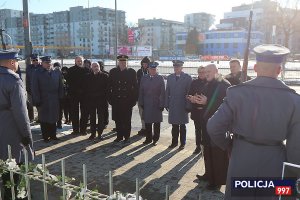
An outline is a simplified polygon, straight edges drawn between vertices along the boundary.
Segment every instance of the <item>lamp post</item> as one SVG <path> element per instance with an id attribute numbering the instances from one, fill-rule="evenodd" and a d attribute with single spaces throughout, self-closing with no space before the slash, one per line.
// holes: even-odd
<path id="1" fill-rule="evenodd" d="M 117 18 L 117 0 L 115 0 L 115 40 L 116 38 L 115 45 L 115 58 L 116 60 L 115 64 L 117 68 L 117 53 L 118 39 L 118 33 Z"/>

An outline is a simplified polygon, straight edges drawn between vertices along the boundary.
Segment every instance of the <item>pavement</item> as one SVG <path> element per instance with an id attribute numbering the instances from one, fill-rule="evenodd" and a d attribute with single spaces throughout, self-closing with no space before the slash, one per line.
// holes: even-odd
<path id="1" fill-rule="evenodd" d="M 101 194 L 109 194 L 109 180 L 108 175 L 109 171 L 113 171 L 113 181 L 114 191 L 119 191 L 123 193 L 135 193 L 136 178 L 139 179 L 141 188 L 140 193 L 143 198 L 149 200 L 165 200 L 166 184 L 170 189 L 170 200 L 218 200 L 224 198 L 225 185 L 221 187 L 220 191 L 209 191 L 205 189 L 207 182 L 199 182 L 196 177 L 196 173 L 203 174 L 204 172 L 203 156 L 193 154 L 195 147 L 195 141 L 194 126 L 191 121 L 187 126 L 187 143 L 185 149 L 180 151 L 179 148 L 167 149 L 171 142 L 171 127 L 167 122 L 167 114 L 165 110 L 164 115 L 164 121 L 161 125 L 161 136 L 157 146 L 150 145 L 143 145 L 144 137 L 137 135 L 137 132 L 140 128 L 140 124 L 137 106 L 135 106 L 133 112 L 131 139 L 129 144 L 119 143 L 112 143 L 116 137 L 116 133 L 111 130 L 115 127 L 112 120 L 103 134 L 104 141 L 92 141 L 88 139 L 89 135 L 75 137 L 71 135 L 72 129 L 70 125 L 64 125 L 62 130 L 58 130 L 58 136 L 61 141 L 53 141 L 49 143 L 43 142 L 39 125 L 32 126 L 32 130 L 36 155 L 35 163 L 41 163 L 41 155 L 45 154 L 47 166 L 51 174 L 61 175 L 61 160 L 65 158 L 66 166 L 66 176 L 77 179 L 71 184 L 79 185 L 83 180 L 82 164 L 86 164 L 87 168 L 88 186 L 89 189 L 97 189 Z M 43 200 L 43 191 L 42 184 L 33 181 L 32 186 L 33 200 Z M 62 191 L 49 185 L 48 192 L 49 200 L 58 200 L 62 195 Z"/>

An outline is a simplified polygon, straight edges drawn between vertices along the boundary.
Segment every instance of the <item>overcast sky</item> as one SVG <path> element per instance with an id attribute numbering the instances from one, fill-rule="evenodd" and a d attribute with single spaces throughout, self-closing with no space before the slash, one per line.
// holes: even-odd
<path id="1" fill-rule="evenodd" d="M 233 6 L 238 6 L 242 4 L 248 4 L 252 2 L 252 0 L 205 0 L 185 0 L 181 1 L 177 0 L 117 0 L 117 9 L 122 10 L 126 12 L 126 22 L 137 23 L 139 18 L 151 19 L 154 18 L 160 18 L 183 22 L 185 14 L 200 12 L 206 12 L 215 15 L 217 21 L 214 23 L 219 23 L 219 19 L 223 17 L 224 12 L 230 12 Z M 69 10 L 69 7 L 78 6 L 88 7 L 88 3 L 90 7 L 98 6 L 108 8 L 115 8 L 115 0 L 29 0 L 29 11 L 35 13 L 49 13 L 55 11 Z M 22 4 L 23 0 L 0 0 L 0 9 L 7 8 L 11 9 L 22 10 Z"/>

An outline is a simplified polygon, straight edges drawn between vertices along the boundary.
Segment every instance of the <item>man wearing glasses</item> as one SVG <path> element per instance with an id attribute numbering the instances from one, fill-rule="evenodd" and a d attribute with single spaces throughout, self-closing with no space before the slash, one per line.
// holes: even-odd
<path id="1" fill-rule="evenodd" d="M 31 64 L 27 66 L 26 71 L 26 83 L 27 99 L 27 108 L 30 121 L 31 122 L 33 122 L 34 118 L 34 112 L 32 102 L 31 85 L 32 80 L 34 76 L 33 72 L 34 73 L 40 69 L 41 67 L 40 63 L 39 62 L 39 58 L 37 54 L 33 54 L 30 56 L 31 60 Z"/>
<path id="2" fill-rule="evenodd" d="M 50 141 L 50 139 L 57 140 L 56 133 L 56 123 L 59 118 L 59 101 L 63 96 L 63 91 L 62 76 L 60 71 L 53 68 L 51 61 L 51 56 L 45 56 L 41 58 L 42 62 L 42 67 L 36 75 L 32 82 L 31 89 L 32 87 L 32 93 L 33 105 L 38 107 L 39 120 L 40 120 L 42 135 L 43 138 L 46 143 Z"/>

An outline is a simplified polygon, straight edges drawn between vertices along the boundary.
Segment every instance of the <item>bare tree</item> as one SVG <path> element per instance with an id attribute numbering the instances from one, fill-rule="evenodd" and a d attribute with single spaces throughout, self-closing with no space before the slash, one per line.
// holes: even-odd
<path id="1" fill-rule="evenodd" d="M 282 2 L 278 2 L 279 6 L 278 7 L 278 13 L 276 26 L 277 26 L 279 30 L 278 31 L 283 33 L 283 37 L 284 37 L 283 41 L 284 46 L 289 47 L 290 41 L 290 40 L 294 34 L 300 31 L 299 18 L 300 20 L 299 5 L 300 0 L 286 0 Z"/>

